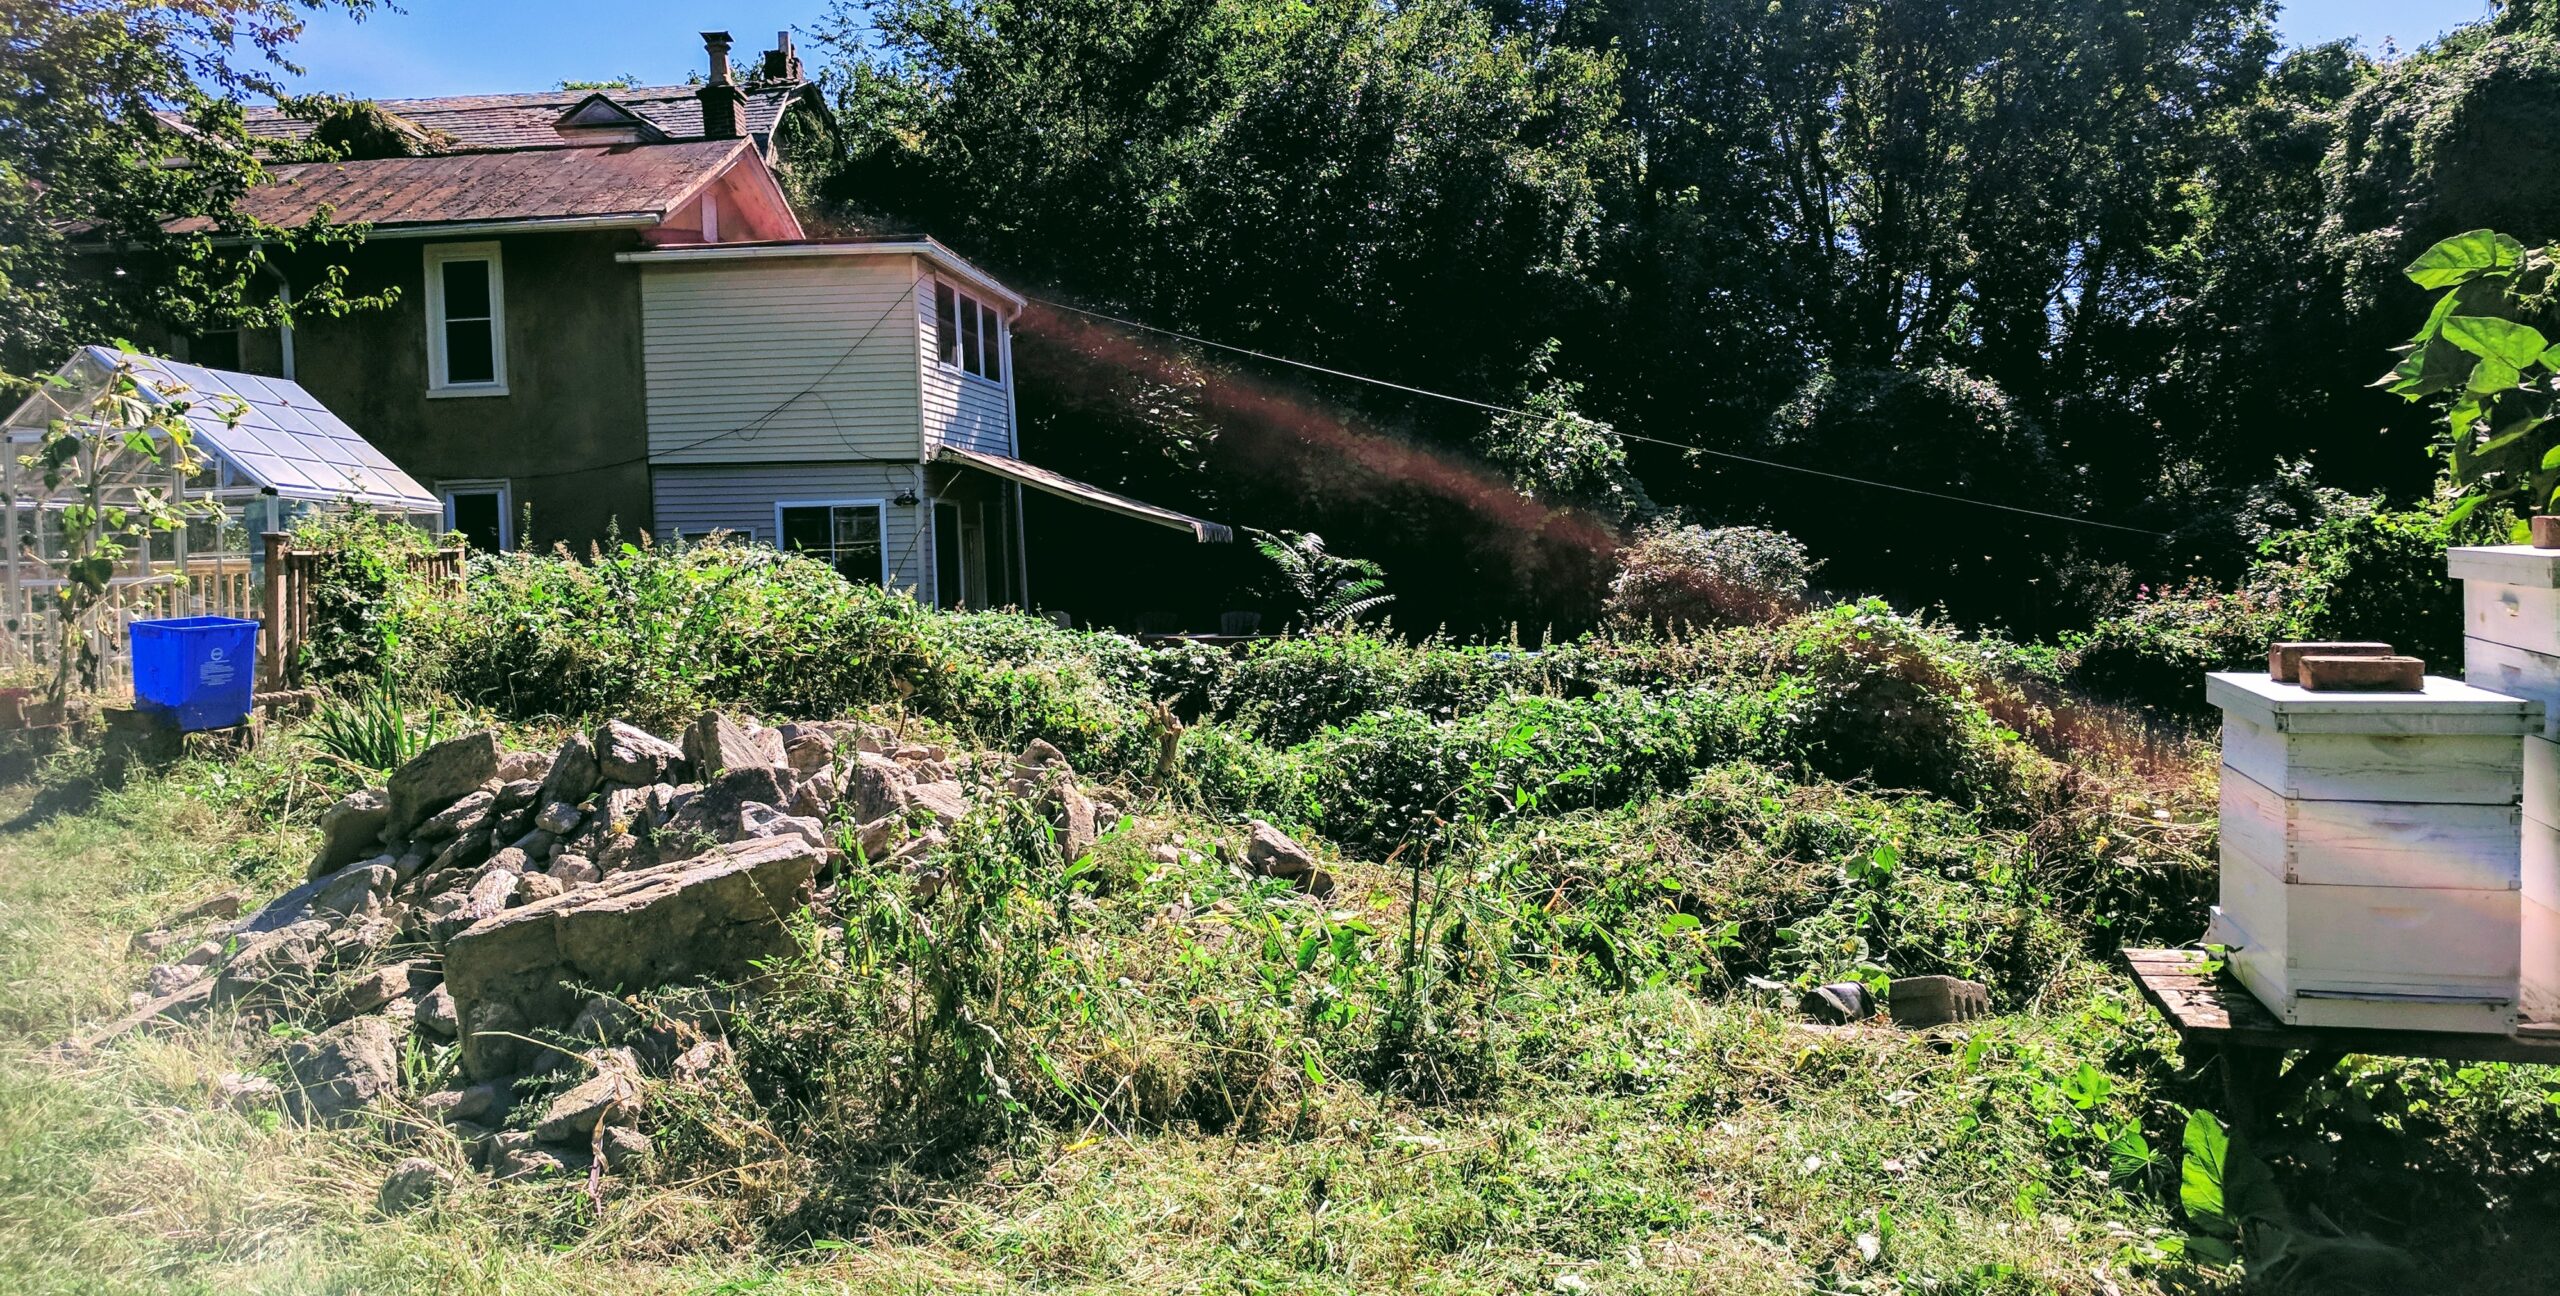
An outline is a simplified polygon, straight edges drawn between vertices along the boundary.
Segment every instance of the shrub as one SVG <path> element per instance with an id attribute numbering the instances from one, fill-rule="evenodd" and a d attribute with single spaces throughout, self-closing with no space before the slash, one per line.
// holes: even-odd
<path id="1" fill-rule="evenodd" d="M 2019 789 L 2025 752 L 2016 733 L 1994 719 L 1987 705 L 2008 688 L 1954 638 L 1871 599 L 1805 615 L 1774 629 L 1768 647 L 1772 665 L 1801 686 L 1793 699 L 1795 741 L 1812 768 L 1833 778 L 1873 780 L 1885 786 L 1930 791 L 1971 805 L 1989 802 Z"/>
<path id="2" fill-rule="evenodd" d="M 436 548 L 433 536 L 394 517 L 365 508 L 325 509 L 303 515 L 293 526 L 296 548 L 321 552 L 312 573 L 310 618 L 295 667 L 301 679 L 324 682 L 351 676 L 373 678 L 399 666 L 404 631 L 434 599 L 413 563 Z"/>
<path id="3" fill-rule="evenodd" d="M 1603 613 L 1620 626 L 1669 628 L 1761 623 L 1788 615 L 1802 608 L 1816 566 L 1801 543 L 1785 533 L 1753 527 L 1706 528 L 1664 522 L 1647 525 L 1619 556 L 1620 571 L 1612 582 Z"/>

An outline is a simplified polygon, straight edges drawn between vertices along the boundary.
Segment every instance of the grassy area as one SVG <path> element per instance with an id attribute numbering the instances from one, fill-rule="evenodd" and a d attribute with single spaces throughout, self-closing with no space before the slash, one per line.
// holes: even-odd
<path id="1" fill-rule="evenodd" d="M 583 1180 L 498 1184 L 473 1176 L 429 1213 L 382 1219 L 373 1192 L 402 1155 L 465 1165 L 451 1136 L 308 1130 L 218 1101 L 220 1076 L 274 1065 L 271 1035 L 220 1016 L 68 1064 L 39 1059 L 44 1044 L 118 1011 L 146 965 L 130 934 L 226 886 L 264 896 L 299 878 L 318 811 L 360 777 L 289 728 L 246 759 L 197 759 L 104 788 L 75 752 L 0 791 L 0 1290 L 269 1292 L 1438 1291 L 1992 1292 L 2544 1290 L 2560 1252 L 2560 1075 L 2533 1068 L 2358 1060 L 2311 1090 L 2264 1147 L 2225 1146 L 2208 1109 L 2218 1097 L 2109 961 L 2119 943 L 2192 937 L 2212 878 L 2211 752 L 2131 730 L 2038 686 L 2034 653 L 1955 637 L 1866 603 L 1697 637 L 1475 647 L 1346 636 L 1277 642 L 1241 656 L 1146 650 L 1009 616 L 935 616 L 793 562 L 714 549 L 579 565 L 513 558 L 475 579 L 465 616 L 418 611 L 399 640 L 404 674 L 533 746 L 557 741 L 564 713 L 669 716 L 715 700 L 785 717 L 857 712 L 971 749 L 1056 741 L 1125 817 L 1087 859 L 1066 861 L 1017 803 L 974 812 L 931 859 L 940 882 L 855 870 L 728 1032 L 737 1061 L 703 1082 L 652 1081 L 645 1120 L 657 1154 L 591 1197 Z M 1790 1011 L 1797 986 L 1936 971 L 1984 980 L 1998 1015 L 1927 1031 L 1814 1025 Z M 1288 824 L 1336 882 L 1321 903 L 1235 863 L 1248 813 Z M 444 1074 L 449 1047 L 416 1045 L 413 1071 Z M 770 669 L 757 644 L 803 645 Z"/>

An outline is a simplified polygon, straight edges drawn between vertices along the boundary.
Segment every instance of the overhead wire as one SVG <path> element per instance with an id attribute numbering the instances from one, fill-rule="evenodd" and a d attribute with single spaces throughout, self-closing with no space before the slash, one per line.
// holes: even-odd
<path id="1" fill-rule="evenodd" d="M 1554 422 L 1557 417 L 1257 350 L 1045 298 L 1028 297 L 1041 305 L 1200 345 L 1346 380 L 1505 415 Z M 2082 526 L 2157 537 L 2169 534 L 2161 531 L 1861 477 L 1725 451 L 1695 444 L 1618 430 L 1615 434 L 1624 439 L 1772 469 L 1814 476 L 1875 488 Z"/>

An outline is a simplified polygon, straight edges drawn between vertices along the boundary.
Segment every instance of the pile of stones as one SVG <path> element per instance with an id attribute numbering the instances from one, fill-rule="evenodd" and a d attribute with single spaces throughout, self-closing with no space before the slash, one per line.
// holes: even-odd
<path id="1" fill-rule="evenodd" d="M 160 957 L 129 1016 L 58 1047 L 69 1053 L 218 1004 L 253 1019 L 301 1026 L 280 1055 L 283 1080 L 226 1076 L 223 1097 L 243 1107 L 272 1104 L 312 1124 L 348 1123 L 367 1116 L 443 1124 L 461 1138 L 475 1165 L 501 1177 L 621 1166 L 649 1150 L 637 1116 L 646 1077 L 699 1078 L 723 1064 L 724 992 L 700 988 L 663 996 L 647 1021 L 622 995 L 670 986 L 738 986 L 793 943 L 788 923 L 844 867 L 901 868 L 920 874 L 954 822 L 990 797 L 1013 796 L 1045 815 L 1071 859 L 1092 847 L 1103 814 L 1057 749 L 1038 741 L 1014 756 L 957 755 L 854 721 L 764 727 L 711 711 L 670 741 L 616 720 L 545 753 L 505 750 L 494 730 L 436 743 L 375 788 L 348 795 L 326 811 L 307 882 L 246 917 L 236 894 L 198 906 L 136 942 Z M 461 1086 L 423 1094 L 403 1093 L 400 1059 L 412 1035 L 460 1043 Z M 422 1159 L 384 1185 L 386 1211 L 432 1199 L 443 1174 Z"/>

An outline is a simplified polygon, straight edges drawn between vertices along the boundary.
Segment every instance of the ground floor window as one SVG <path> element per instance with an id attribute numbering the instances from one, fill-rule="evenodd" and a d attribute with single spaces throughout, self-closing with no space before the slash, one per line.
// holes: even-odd
<path id="1" fill-rule="evenodd" d="M 444 526 L 447 531 L 462 535 L 476 552 L 497 552 L 513 548 L 511 485 L 505 480 L 441 481 L 437 490 L 444 502 Z"/>
<path id="2" fill-rule="evenodd" d="M 884 507 L 880 501 L 807 501 L 779 503 L 776 507 L 777 534 L 783 550 L 806 553 L 829 563 L 850 581 L 885 584 Z"/>
<path id="3" fill-rule="evenodd" d="M 1019 602 L 1013 578 L 1010 492 L 999 492 L 993 499 L 938 499 L 933 505 L 936 602 L 944 608 L 990 609 Z"/>

